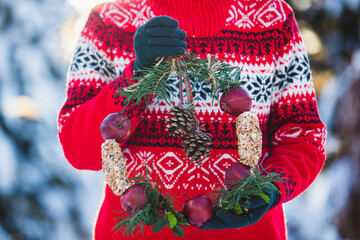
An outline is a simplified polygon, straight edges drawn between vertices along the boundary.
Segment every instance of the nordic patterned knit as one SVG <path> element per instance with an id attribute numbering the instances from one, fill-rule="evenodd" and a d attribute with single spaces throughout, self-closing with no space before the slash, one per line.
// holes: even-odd
<path id="1" fill-rule="evenodd" d="M 219 230 L 200 230 L 191 226 L 185 228 L 186 239 L 286 239 L 286 226 L 282 204 L 298 196 L 312 183 L 322 168 L 325 158 L 324 146 L 326 130 L 319 116 L 308 59 L 292 9 L 282 0 L 125 0 L 105 3 L 93 8 L 79 39 L 68 75 L 66 100 L 59 114 L 58 123 L 59 136 L 65 156 L 73 167 L 84 170 L 101 170 L 101 145 L 104 141 L 100 133 L 100 123 L 110 113 L 122 111 L 125 106 L 124 99 L 116 93 L 126 85 L 125 78 L 132 77 L 132 66 L 134 58 L 133 37 L 136 29 L 154 16 L 167 15 L 179 21 L 179 27 L 187 33 L 187 50 L 204 59 L 208 53 L 220 59 L 226 59 L 229 63 L 242 67 L 241 81 L 253 100 L 252 111 L 258 115 L 263 136 L 263 150 L 260 163 L 267 171 L 279 173 L 286 180 L 275 184 L 281 191 L 279 203 L 262 217 L 260 221 L 250 226 L 239 229 Z M 176 203 L 179 210 L 186 199 L 181 193 L 193 197 L 201 193 L 208 194 L 223 183 L 225 170 L 239 158 L 237 150 L 236 119 L 220 110 L 219 104 L 213 104 L 208 94 L 210 89 L 197 85 L 192 88 L 197 118 L 205 124 L 205 130 L 213 136 L 212 155 L 204 159 L 200 166 L 185 158 L 179 138 L 170 136 L 164 124 L 170 108 L 165 102 L 152 101 L 145 112 L 144 104 L 136 105 L 130 104 L 124 112 L 132 121 L 132 135 L 126 143 L 120 145 L 127 160 L 127 173 L 141 172 L 145 164 L 152 167 L 168 192 L 177 197 Z M 117 212 L 121 212 L 120 197 L 113 194 L 106 184 L 103 199 L 97 216 L 94 232 L 94 239 L 128 239 L 112 230 L 116 223 Z M 154 233 L 150 227 L 143 233 L 129 239 L 178 239 L 167 228 L 160 233 Z M 169 88 L 173 90 L 175 104 L 179 104 L 178 79 L 172 79 Z"/>

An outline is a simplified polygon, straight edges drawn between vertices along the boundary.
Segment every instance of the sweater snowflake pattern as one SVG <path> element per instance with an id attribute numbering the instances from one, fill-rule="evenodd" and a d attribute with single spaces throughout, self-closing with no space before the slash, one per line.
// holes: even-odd
<path id="1" fill-rule="evenodd" d="M 136 29 L 152 17 L 162 15 L 173 17 L 179 21 L 179 27 L 187 33 L 187 50 L 204 59 L 208 53 L 220 59 L 226 59 L 229 63 L 242 67 L 241 81 L 253 100 L 252 111 L 258 115 L 263 136 L 263 153 L 259 163 L 269 171 L 279 173 L 287 181 L 276 184 L 281 192 L 279 203 L 253 225 L 239 229 L 217 230 L 200 230 L 191 226 L 185 228 L 186 239 L 286 239 L 286 227 L 282 205 L 302 193 L 314 180 L 322 168 L 325 158 L 324 144 L 327 131 L 319 116 L 308 59 L 292 9 L 283 0 L 227 0 L 221 1 L 207 0 L 120 0 L 99 5 L 92 9 L 86 24 L 80 36 L 69 72 L 66 90 L 67 96 L 58 118 L 59 137 L 66 158 L 76 169 L 101 170 L 101 145 L 103 141 L 100 132 L 100 123 L 108 114 L 121 111 L 125 106 L 124 99 L 116 93 L 126 85 L 125 78 L 132 77 L 132 65 L 135 57 L 133 49 L 133 37 Z M 186 199 L 181 193 L 193 197 L 201 193 L 207 194 L 223 183 L 225 170 L 238 159 L 235 118 L 221 111 L 217 103 L 212 104 L 206 87 L 197 84 L 193 88 L 197 119 L 205 124 L 206 131 L 214 136 L 211 155 L 204 159 L 200 166 L 185 158 L 181 146 L 181 140 L 166 133 L 165 123 L 170 107 L 164 102 L 153 101 L 146 110 L 144 104 L 136 105 L 130 104 L 125 111 L 132 124 L 132 136 L 121 147 L 127 160 L 127 173 L 142 171 L 145 164 L 153 166 L 158 177 L 171 194 L 178 197 L 176 203 L 179 210 Z M 177 239 L 168 229 L 158 233 L 152 233 L 151 229 L 146 229 L 144 235 L 125 237 L 112 231 L 116 221 L 117 212 L 121 212 L 120 199 L 106 186 L 94 229 L 94 239 Z M 178 96 L 178 79 L 171 79 L 171 86 L 174 90 L 174 96 Z M 174 98 L 175 105 L 180 102 Z"/>

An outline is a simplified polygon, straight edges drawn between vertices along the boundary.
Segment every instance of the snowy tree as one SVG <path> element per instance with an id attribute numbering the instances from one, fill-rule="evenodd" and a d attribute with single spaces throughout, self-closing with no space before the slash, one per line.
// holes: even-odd
<path id="1" fill-rule="evenodd" d="M 69 165 L 64 158 L 57 137 L 57 115 L 65 96 L 65 83 L 68 64 L 64 59 L 59 36 L 61 24 L 65 18 L 73 14 L 70 8 L 65 7 L 64 1 L 26 0 L 13 1 L 9 0 L 1 0 L 0 6 L 0 120 L 0 239 L 50 239 L 84 239 L 91 239 L 91 223 L 95 217 L 97 204 L 101 196 L 102 179 L 96 175 L 89 173 L 80 174 Z M 93 190 L 85 185 L 94 183 L 98 184 L 94 191 L 86 193 L 86 189 Z"/>

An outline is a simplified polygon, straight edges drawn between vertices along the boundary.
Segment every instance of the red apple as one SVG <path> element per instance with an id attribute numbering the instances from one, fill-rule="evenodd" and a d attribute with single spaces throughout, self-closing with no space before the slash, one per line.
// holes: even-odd
<path id="1" fill-rule="evenodd" d="M 239 184 L 239 180 L 245 178 L 249 177 L 249 172 L 250 168 L 247 166 L 238 162 L 235 162 L 231 167 L 226 170 L 225 175 L 225 182 L 228 188 L 232 188 L 238 185 Z"/>
<path id="2" fill-rule="evenodd" d="M 212 219 L 213 215 L 213 209 L 211 200 L 205 195 L 204 194 L 200 194 L 191 199 L 187 200 L 183 205 L 182 210 L 185 217 L 190 224 L 196 227 L 200 227 L 204 225 L 208 220 Z"/>
<path id="3" fill-rule="evenodd" d="M 230 115 L 237 117 L 242 113 L 245 111 L 250 111 L 252 106 L 252 100 L 250 96 L 245 89 L 241 88 L 230 88 L 229 91 L 224 93 L 221 97 L 220 102 L 220 106 L 221 110 Z"/>
<path id="4" fill-rule="evenodd" d="M 120 203 L 121 201 L 121 205 L 126 212 L 131 215 L 132 214 L 136 212 L 146 206 L 148 202 L 145 190 L 146 190 L 146 187 L 142 185 L 135 184 L 125 191 L 125 192 L 121 198 Z"/>
<path id="5" fill-rule="evenodd" d="M 131 134 L 131 123 L 129 119 L 127 118 L 125 114 L 121 113 L 112 113 L 107 116 L 102 122 L 100 126 L 100 128 L 101 134 L 104 140 L 111 139 L 115 139 L 117 143 L 121 143 L 126 141 L 129 137 Z"/>

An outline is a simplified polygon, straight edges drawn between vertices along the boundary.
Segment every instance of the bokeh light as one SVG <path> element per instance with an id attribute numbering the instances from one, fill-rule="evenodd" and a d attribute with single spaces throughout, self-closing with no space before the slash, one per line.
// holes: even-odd
<path id="1" fill-rule="evenodd" d="M 77 12 L 82 13 L 89 11 L 92 8 L 98 4 L 109 1 L 107 0 L 67 0 L 67 1 Z"/>
<path id="2" fill-rule="evenodd" d="M 20 95 L 13 98 L 7 99 L 3 102 L 3 106 L 4 113 L 7 117 L 14 118 L 21 118 L 31 120 L 38 120 L 38 114 L 39 116 L 37 103 L 31 98 L 27 96 L 23 95 Z"/>
<path id="3" fill-rule="evenodd" d="M 311 6 L 311 0 L 291 0 L 291 3 L 294 9 L 296 9 L 300 11 L 307 11 Z"/>

